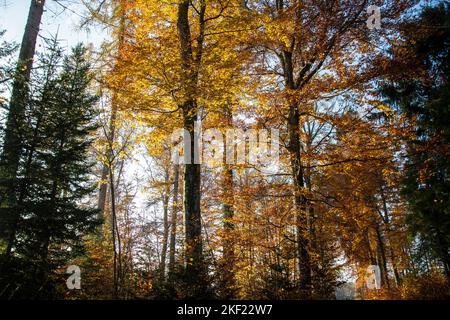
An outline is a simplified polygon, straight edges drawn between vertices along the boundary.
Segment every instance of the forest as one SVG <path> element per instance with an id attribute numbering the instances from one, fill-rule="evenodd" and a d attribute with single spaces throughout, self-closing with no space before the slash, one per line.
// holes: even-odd
<path id="1" fill-rule="evenodd" d="M 8 30 L 20 21 L 12 17 L 0 22 L 0 300 L 353 300 L 445 300 L 450 298 L 450 1 L 388 0 L 20 0 L 0 2 L 0 18 L 9 6 L 18 6 L 27 17 L 20 38 L 11 40 Z M 104 36 L 67 47 L 58 34 L 45 30 L 58 11 L 67 22 L 76 17 L 75 30 L 95 32 Z"/>

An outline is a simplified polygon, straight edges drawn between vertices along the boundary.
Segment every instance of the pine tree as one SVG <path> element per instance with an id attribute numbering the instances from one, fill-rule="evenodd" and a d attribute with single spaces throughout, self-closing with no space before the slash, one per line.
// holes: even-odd
<path id="1" fill-rule="evenodd" d="M 450 163 L 448 159 L 450 154 L 450 133 L 448 125 L 450 121 L 450 83 L 449 79 L 450 69 L 450 4 L 446 2 L 434 7 L 426 7 L 417 20 L 405 24 L 403 31 L 404 42 L 393 50 L 393 56 L 398 57 L 401 53 L 401 61 L 393 59 L 393 74 L 388 84 L 382 88 L 382 92 L 389 101 L 414 122 L 416 130 L 414 139 L 407 142 L 408 152 L 403 192 L 411 209 L 408 220 L 413 237 L 419 240 L 420 246 L 431 251 L 443 266 L 447 279 L 450 280 L 450 207 Z"/>
<path id="2" fill-rule="evenodd" d="M 12 210 L 17 213 L 18 219 L 12 248 L 13 258 L 3 262 L 1 285 L 5 287 L 2 295 L 9 297 L 55 298 L 56 283 L 64 284 L 60 271 L 70 260 L 83 252 L 82 237 L 95 229 L 98 224 L 97 210 L 82 202 L 95 190 L 90 180 L 91 165 L 88 160 L 88 149 L 92 141 L 89 135 L 96 128 L 95 123 L 97 97 L 90 93 L 90 65 L 86 57 L 86 49 L 80 45 L 74 48 L 71 55 L 64 58 L 60 67 L 62 54 L 55 41 L 47 54 L 40 59 L 42 71 L 33 76 L 31 91 L 25 114 L 26 126 L 21 135 L 24 154 L 19 164 L 17 199 L 17 206 L 1 211 L 4 218 Z"/>

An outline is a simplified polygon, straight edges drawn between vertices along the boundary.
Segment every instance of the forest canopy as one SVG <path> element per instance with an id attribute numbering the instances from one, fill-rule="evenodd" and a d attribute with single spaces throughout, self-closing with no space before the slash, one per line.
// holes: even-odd
<path id="1" fill-rule="evenodd" d="M 8 29 L 0 31 L 0 299 L 205 299 L 244 300 L 327 299 L 449 299 L 450 288 L 450 1 L 401 0 L 174 0 L 27 0 L 27 19 L 22 39 L 8 41 Z M 77 30 L 104 30 L 106 34 L 99 43 L 82 42 L 67 49 L 58 33 L 45 37 L 43 19 L 56 8 L 77 19 Z"/>

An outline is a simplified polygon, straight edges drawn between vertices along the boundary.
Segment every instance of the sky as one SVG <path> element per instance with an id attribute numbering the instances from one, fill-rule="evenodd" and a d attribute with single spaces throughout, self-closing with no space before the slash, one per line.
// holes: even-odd
<path id="1" fill-rule="evenodd" d="M 50 37 L 57 34 L 60 40 L 60 44 L 63 48 L 68 49 L 80 42 L 87 44 L 92 43 L 97 48 L 107 36 L 107 33 L 99 28 L 93 28 L 89 31 L 85 30 L 81 30 L 78 28 L 81 18 L 86 12 L 80 0 L 62 0 L 61 2 L 69 8 L 65 9 L 53 0 L 46 0 L 45 9 L 42 20 L 41 26 L 40 37 Z M 20 45 L 26 23 L 30 2 L 32 0 L 0 0 L 0 30 L 7 30 L 3 40 L 9 41 L 13 41 Z M 38 40 L 37 52 L 42 46 L 42 38 Z"/>

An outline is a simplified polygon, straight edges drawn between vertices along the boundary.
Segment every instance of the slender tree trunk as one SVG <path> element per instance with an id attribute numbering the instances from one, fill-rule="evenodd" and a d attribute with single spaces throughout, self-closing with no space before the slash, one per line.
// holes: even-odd
<path id="1" fill-rule="evenodd" d="M 392 263 L 393 270 L 395 279 L 395 283 L 397 287 L 400 286 L 401 283 L 401 279 L 399 271 L 398 272 L 397 261 L 396 256 L 394 252 L 394 250 L 390 245 L 390 259 Z"/>
<path id="2" fill-rule="evenodd" d="M 376 226 L 377 246 L 378 252 L 380 265 L 382 280 L 389 290 L 390 286 L 388 275 L 387 264 L 385 246 L 383 238 L 380 229 L 379 225 Z"/>
<path id="3" fill-rule="evenodd" d="M 105 163 L 102 168 L 101 183 L 99 191 L 98 206 L 99 212 L 102 216 L 105 208 L 107 196 L 108 184 L 108 177 L 109 169 L 107 164 Z M 124 0 L 116 0 L 120 11 L 120 23 L 118 35 L 118 54 L 117 60 L 120 60 L 121 55 L 123 50 L 124 40 L 126 28 L 125 23 L 126 17 Z M 109 140 L 109 145 L 112 146 L 114 142 L 115 138 L 116 123 L 118 107 L 118 101 L 117 88 L 113 88 L 113 92 L 111 104 L 111 111 L 109 127 L 109 131 L 110 135 Z M 110 147 L 107 151 L 107 157 L 112 157 L 112 151 Z"/>
<path id="4" fill-rule="evenodd" d="M 222 185 L 223 199 L 223 228 L 224 232 L 223 245 L 222 268 L 221 275 L 222 273 L 223 280 L 222 284 L 223 290 L 222 299 L 233 299 L 235 296 L 235 252 L 233 235 L 234 225 L 233 219 L 234 215 L 234 209 L 233 207 L 234 201 L 233 197 L 234 193 L 233 172 L 229 165 L 226 162 L 226 152 L 224 152 L 223 181 Z M 227 106 L 223 112 L 226 125 L 231 128 L 233 122 L 232 115 L 230 108 Z M 224 142 L 224 150 L 227 150 L 226 140 Z"/>
<path id="5" fill-rule="evenodd" d="M 159 268 L 160 274 L 160 280 L 163 281 L 165 280 L 166 261 L 169 231 L 168 209 L 169 203 L 169 168 L 167 168 L 165 174 L 165 179 L 166 187 L 164 191 L 163 198 L 163 231 L 162 248 L 160 264 Z"/>
<path id="6" fill-rule="evenodd" d="M 116 186 L 114 178 L 114 169 L 115 163 L 113 147 L 116 133 L 116 123 L 118 108 L 118 101 L 117 88 L 113 88 L 113 94 L 111 106 L 111 114 L 109 126 L 109 131 L 107 157 L 107 163 L 103 164 L 102 175 L 102 185 L 100 186 L 98 207 L 101 216 L 103 216 L 107 195 L 108 185 L 109 183 L 111 207 L 111 228 L 113 247 L 113 297 L 118 299 L 121 289 L 121 285 L 123 280 L 122 251 L 122 246 L 121 239 L 117 217 L 116 202 Z M 117 60 L 119 60 L 123 50 L 125 31 L 125 23 L 126 19 L 125 4 L 123 0 L 117 0 L 116 4 L 120 12 L 120 24 L 118 34 L 118 43 Z M 119 184 L 121 171 L 123 167 L 123 163 L 121 163 L 119 173 L 117 179 L 117 187 Z"/>
<path id="7" fill-rule="evenodd" d="M 112 166 L 110 166 L 109 171 L 109 175 L 110 179 L 109 183 L 110 187 L 111 203 L 111 228 L 113 244 L 113 297 L 118 299 L 119 295 L 119 284 L 121 280 L 120 276 L 122 272 L 122 262 L 121 241 L 117 217 L 116 202 L 116 196 L 114 176 Z"/>
<path id="8" fill-rule="evenodd" d="M 116 131 L 117 106 L 117 94 L 113 92 L 113 96 L 111 106 L 111 114 L 109 122 L 109 137 L 107 137 L 108 141 L 108 147 L 107 154 L 108 162 L 111 162 L 111 166 L 112 164 L 111 159 L 114 157 L 112 148 L 114 144 Z M 108 187 L 109 181 L 109 164 L 104 162 L 102 169 L 101 183 L 99 191 L 98 205 L 99 213 L 102 217 L 104 212 L 107 198 Z"/>
<path id="9" fill-rule="evenodd" d="M 384 215 L 384 216 L 380 214 L 383 221 L 385 225 L 385 228 L 388 238 L 389 239 L 389 235 L 391 234 L 391 230 L 389 213 L 385 193 L 383 188 L 381 186 L 380 192 L 381 196 Z M 400 273 L 399 275 L 397 264 L 397 260 L 394 251 L 391 244 L 389 240 L 389 251 L 390 259 L 392 264 L 395 280 L 396 286 L 399 286 L 401 282 Z"/>
<path id="10" fill-rule="evenodd" d="M 176 239 L 177 228 L 178 214 L 178 204 L 179 198 L 178 200 L 179 186 L 179 170 L 178 159 L 175 160 L 178 161 L 174 165 L 174 174 L 173 197 L 173 202 L 170 223 L 170 232 L 169 255 L 169 279 L 172 279 L 175 269 L 175 261 Z"/>
<path id="11" fill-rule="evenodd" d="M 222 266 L 223 286 L 225 290 L 223 298 L 226 299 L 233 299 L 235 295 L 235 277 L 234 273 L 235 261 L 235 257 L 233 233 L 234 227 L 233 219 L 234 215 L 233 202 L 233 173 L 229 166 L 225 164 L 224 173 L 224 179 L 223 192 L 225 193 L 223 207 L 223 224 L 224 232 L 223 247 Z"/>
<path id="12" fill-rule="evenodd" d="M 290 144 L 291 164 L 294 186 L 294 198 L 296 210 L 297 249 L 298 253 L 299 283 L 299 290 L 302 298 L 309 298 L 311 295 L 311 267 L 310 258 L 308 250 L 309 243 L 308 240 L 308 224 L 306 212 L 306 198 L 302 195 L 304 184 L 303 169 L 301 164 L 300 149 L 299 118 L 299 113 L 297 107 L 290 107 L 289 124 Z"/>
<path id="13" fill-rule="evenodd" d="M 164 206 L 163 211 L 163 231 L 162 248 L 160 266 L 159 265 L 160 273 L 160 279 L 164 282 L 165 276 L 167 249 L 169 231 L 168 212 L 168 204 L 169 200 L 168 196 L 164 196 L 163 205 Z"/>

